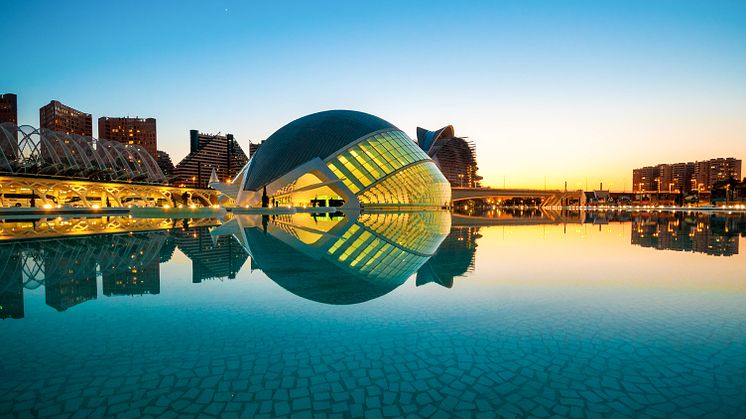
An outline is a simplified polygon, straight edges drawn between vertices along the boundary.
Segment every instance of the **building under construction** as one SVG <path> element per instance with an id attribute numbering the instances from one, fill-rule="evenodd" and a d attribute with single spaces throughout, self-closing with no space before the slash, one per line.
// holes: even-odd
<path id="1" fill-rule="evenodd" d="M 476 148 L 472 141 L 464 137 L 456 137 L 453 126 L 449 125 L 436 131 L 429 131 L 423 128 L 417 127 L 417 138 L 419 146 L 429 155 L 438 166 L 440 170 L 453 187 L 466 187 L 473 188 L 480 187 L 481 176 L 477 175 Z"/>

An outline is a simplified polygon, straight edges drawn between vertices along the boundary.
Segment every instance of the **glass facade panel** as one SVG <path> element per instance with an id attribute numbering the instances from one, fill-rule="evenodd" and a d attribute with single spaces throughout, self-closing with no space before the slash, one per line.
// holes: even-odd
<path id="1" fill-rule="evenodd" d="M 385 280 L 396 278 L 403 280 L 420 267 L 437 249 L 443 238 L 450 230 L 450 214 L 445 211 L 428 211 L 426 212 L 396 213 L 363 213 L 356 221 L 327 251 L 328 255 L 339 263 L 372 279 Z"/>
<path id="2" fill-rule="evenodd" d="M 390 131 L 372 136 L 352 146 L 333 157 L 327 163 L 328 168 L 337 176 L 342 179 L 344 184 L 354 192 L 355 194 L 405 166 L 420 161 L 430 160 L 428 156 L 410 139 L 402 131 Z M 385 199 L 382 197 L 374 201 L 377 202 Z M 393 201 L 398 202 L 404 200 L 401 198 Z M 380 194 L 379 190 L 372 194 Z"/>
<path id="3" fill-rule="evenodd" d="M 421 206 L 442 207 L 449 203 L 451 194 L 450 185 L 430 160 L 406 168 L 363 191 L 359 196 L 361 203 L 367 206 Z"/>
<path id="4" fill-rule="evenodd" d="M 386 212 L 372 213 L 365 213 L 360 215 L 358 222 L 378 235 L 384 237 L 399 246 L 414 252 L 426 254 L 433 254 L 437 249 L 438 238 L 449 233 L 451 224 L 449 213 L 442 211 L 415 211 L 417 212 L 395 213 Z"/>

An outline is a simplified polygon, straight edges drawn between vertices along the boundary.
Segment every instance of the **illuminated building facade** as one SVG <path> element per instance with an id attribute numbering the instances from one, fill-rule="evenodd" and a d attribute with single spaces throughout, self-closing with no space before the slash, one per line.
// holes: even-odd
<path id="1" fill-rule="evenodd" d="M 50 103 L 40 108 L 40 128 L 67 134 L 92 137 L 92 117 L 90 113 L 85 113 L 63 104 L 56 100 L 52 100 Z"/>
<path id="2" fill-rule="evenodd" d="M 127 145 L 136 145 L 142 147 L 155 159 L 157 158 L 157 131 L 155 118 L 106 117 L 100 117 L 98 120 L 98 132 L 99 138 L 103 138 L 112 141 Z"/>
<path id="3" fill-rule="evenodd" d="M 720 158 L 712 159 L 696 163 L 694 174 L 693 188 L 700 191 L 710 192 L 717 182 L 724 181 L 732 178 L 738 181 L 741 181 L 741 171 L 742 161 L 731 157 L 727 158 Z"/>
<path id="4" fill-rule="evenodd" d="M 680 192 L 689 193 L 692 189 L 692 180 L 695 169 L 695 163 L 691 162 L 685 163 L 676 163 L 671 165 L 673 189 L 674 192 Z"/>
<path id="5" fill-rule="evenodd" d="M 702 161 L 670 164 L 660 164 L 656 166 L 649 166 L 633 170 L 633 192 L 640 193 L 662 192 L 667 193 L 688 193 L 694 191 L 710 193 L 716 182 L 732 179 L 741 180 L 741 160 L 730 157 L 728 158 L 719 158 Z"/>
<path id="6" fill-rule="evenodd" d="M 417 127 L 417 137 L 419 146 L 430 156 L 453 187 L 462 187 L 475 188 L 479 187 L 482 177 L 477 174 L 476 150 L 473 142 L 465 138 L 456 137 L 453 126 L 449 125 L 436 131 L 430 131 Z"/>
<path id="7" fill-rule="evenodd" d="M 349 208 L 370 207 L 407 207 L 440 208 L 450 204 L 450 186 L 433 161 L 403 132 L 385 120 L 369 114 L 346 110 L 333 110 L 308 115 L 287 124 L 269 137 L 231 184 L 211 183 L 213 187 L 236 201 L 238 206 L 340 206 Z"/>
<path id="8" fill-rule="evenodd" d="M 649 166 L 633 170 L 633 192 L 638 192 L 640 193 L 657 191 L 657 184 L 658 170 L 656 167 Z"/>
<path id="9" fill-rule="evenodd" d="M 174 170 L 174 179 L 176 184 L 194 187 L 208 187 L 213 170 L 220 181 L 229 182 L 247 162 L 248 158 L 232 134 L 218 135 L 200 133 L 196 130 L 190 130 L 190 153 L 180 162 L 176 166 Z"/>

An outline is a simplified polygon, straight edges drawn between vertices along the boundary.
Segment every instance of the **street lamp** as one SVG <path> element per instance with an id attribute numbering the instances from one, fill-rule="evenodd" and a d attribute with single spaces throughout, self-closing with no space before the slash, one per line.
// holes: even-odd
<path id="1" fill-rule="evenodd" d="M 460 180 L 460 187 L 463 188 L 463 179 L 464 175 L 463 173 L 459 173 L 458 176 Z"/>

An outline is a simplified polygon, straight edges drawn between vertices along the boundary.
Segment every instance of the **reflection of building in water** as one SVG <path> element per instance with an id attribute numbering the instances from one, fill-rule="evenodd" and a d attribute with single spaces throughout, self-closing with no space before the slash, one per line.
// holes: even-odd
<path id="1" fill-rule="evenodd" d="M 477 244 L 476 240 L 482 237 L 479 233 L 479 227 L 454 227 L 438 249 L 435 255 L 428 260 L 417 273 L 416 285 L 420 286 L 432 282 L 448 288 L 453 286 L 454 277 L 462 276 L 468 272 L 473 272 Z"/>
<path id="2" fill-rule="evenodd" d="M 156 232 L 134 233 L 126 235 L 114 235 L 101 238 L 101 245 L 112 261 L 110 265 L 101 265 L 103 294 L 107 296 L 155 294 L 160 293 L 160 273 L 159 266 L 161 250 L 167 240 L 167 232 L 163 231 Z"/>
<path id="3" fill-rule="evenodd" d="M 74 269 L 60 270 L 62 273 L 47 277 L 45 284 L 46 304 L 54 308 L 59 311 L 64 311 L 69 308 L 89 300 L 96 299 L 97 293 L 97 288 L 95 270 L 91 271 L 91 266 L 84 266 L 82 270 L 78 271 Z"/>
<path id="4" fill-rule="evenodd" d="M 114 273 L 104 274 L 102 281 L 103 294 L 107 296 L 128 295 L 160 294 L 160 278 L 159 259 L 154 259 L 146 265 L 133 268 L 129 271 Z"/>
<path id="5" fill-rule="evenodd" d="M 162 250 L 167 242 L 168 231 L 155 231 L 48 238 L 33 240 L 0 242 L 0 316 L 18 318 L 24 317 L 22 288 L 35 289 L 44 285 L 47 305 L 61 311 L 97 297 L 97 275 L 102 276 L 104 295 L 156 294 L 160 292 L 159 263 Z M 173 243 L 164 255 L 173 253 Z"/>
<path id="6" fill-rule="evenodd" d="M 47 305 L 59 311 L 63 311 L 78 304 L 96 298 L 97 294 L 96 276 L 97 272 L 97 262 L 92 249 L 96 249 L 95 254 L 98 254 L 97 244 L 89 238 L 79 239 L 72 238 L 64 240 L 52 240 L 40 249 L 44 265 L 44 272 L 45 292 Z"/>
<path id="7" fill-rule="evenodd" d="M 169 235 L 163 244 L 159 253 L 159 257 L 160 263 L 164 263 L 170 261 L 173 256 L 174 252 L 176 248 L 176 242 L 175 238 L 171 235 Z"/>
<path id="8" fill-rule="evenodd" d="M 200 227 L 189 227 L 189 223 L 157 220 L 145 223 L 159 229 L 148 231 L 132 231 L 125 233 L 51 237 L 58 228 L 51 223 L 43 226 L 39 240 L 0 241 L 0 318 L 22 318 L 24 314 L 23 288 L 32 290 L 44 285 L 47 305 L 61 311 L 97 297 L 97 276 L 101 275 L 103 292 L 105 296 L 160 294 L 160 264 L 171 259 L 177 245 L 193 262 L 194 283 L 210 278 L 234 278 L 248 257 L 244 249 L 230 237 L 223 237 L 213 242 L 203 221 L 197 221 Z M 7 225 L 6 233 L 20 232 L 20 238 L 33 237 L 38 225 Z M 70 221 L 61 221 L 62 234 L 88 230 L 83 228 L 69 230 Z M 83 225 L 91 225 L 95 221 L 87 220 Z M 163 230 L 164 225 L 174 229 Z"/>
<path id="9" fill-rule="evenodd" d="M 670 250 L 699 252 L 719 256 L 730 256 L 739 253 L 739 235 L 746 232 L 744 221 L 745 217 L 728 217 L 715 215 L 699 214 L 665 213 L 663 214 L 639 215 L 632 219 L 631 243 L 639 246 Z"/>
<path id="10" fill-rule="evenodd" d="M 0 319 L 11 318 L 18 319 L 24 317 L 23 282 L 21 266 L 21 258 L 12 251 L 14 246 L 4 245 L 0 247 Z"/>
<path id="11" fill-rule="evenodd" d="M 277 284 L 294 294 L 309 300 L 329 304 L 356 304 L 377 298 L 391 291 L 403 283 L 425 263 L 436 250 L 450 228 L 450 215 L 446 212 L 432 212 L 384 213 L 368 213 L 360 215 L 314 217 L 306 213 L 270 216 L 238 215 L 233 221 L 213 231 L 216 236 L 231 234 L 245 247 L 252 260 L 252 266 L 262 271 Z"/>
<path id="12" fill-rule="evenodd" d="M 208 279 L 233 279 L 246 261 L 248 256 L 241 246 L 229 237 L 220 237 L 214 242 L 207 227 L 198 227 L 192 229 L 175 231 L 174 233 L 176 243 L 181 251 L 192 260 L 192 283 L 198 283 Z"/>

